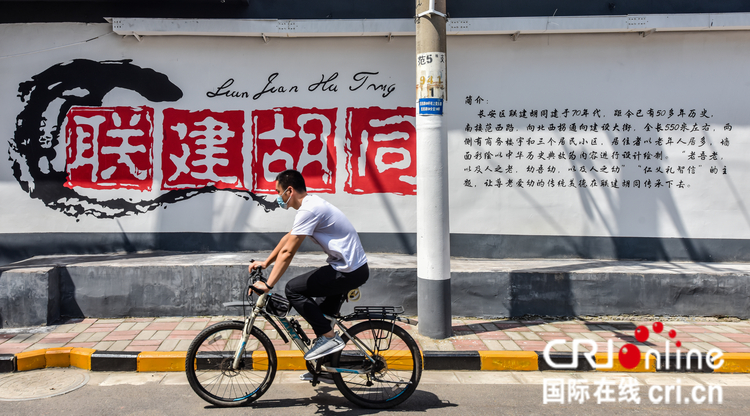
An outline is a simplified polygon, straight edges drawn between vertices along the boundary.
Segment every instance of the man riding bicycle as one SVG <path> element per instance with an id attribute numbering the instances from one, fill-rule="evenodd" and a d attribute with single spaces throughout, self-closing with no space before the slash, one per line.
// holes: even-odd
<path id="1" fill-rule="evenodd" d="M 309 351 L 303 356 L 307 360 L 315 360 L 343 349 L 345 345 L 340 336 L 332 330 L 332 322 L 323 315 L 337 315 L 344 295 L 368 281 L 369 273 L 366 256 L 357 233 L 351 223 L 339 209 L 316 195 L 307 194 L 304 178 L 300 172 L 287 169 L 276 177 L 277 204 L 284 209 L 291 207 L 297 210 L 292 230 L 283 237 L 266 260 L 262 262 L 253 262 L 249 267 L 250 271 L 259 267 L 264 269 L 275 263 L 266 283 L 257 282 L 253 285 L 266 293 L 272 289 L 286 270 L 303 241 L 308 236 L 319 245 L 328 256 L 327 261 L 328 265 L 293 278 L 286 285 L 286 297 L 294 308 L 311 326 L 317 337 Z M 318 304 L 313 298 L 323 298 Z"/>

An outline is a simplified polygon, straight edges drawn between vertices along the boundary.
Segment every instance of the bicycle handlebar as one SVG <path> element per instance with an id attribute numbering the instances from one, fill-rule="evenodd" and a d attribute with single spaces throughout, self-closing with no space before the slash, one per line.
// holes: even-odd
<path id="1" fill-rule="evenodd" d="M 253 283 L 260 281 L 266 284 L 267 280 L 263 275 L 261 267 L 254 269 L 250 272 L 251 283 L 248 288 L 259 295 L 263 295 L 265 292 L 253 286 Z M 250 263 L 252 264 L 255 260 L 251 260 Z"/>

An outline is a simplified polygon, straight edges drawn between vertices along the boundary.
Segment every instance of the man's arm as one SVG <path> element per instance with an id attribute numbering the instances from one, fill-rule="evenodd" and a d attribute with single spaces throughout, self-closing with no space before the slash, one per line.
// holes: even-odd
<path id="1" fill-rule="evenodd" d="M 266 286 L 259 282 L 253 285 L 268 292 L 268 286 L 274 286 L 287 269 L 293 258 L 304 240 L 306 236 L 302 235 L 293 235 L 289 232 L 282 240 L 272 254 L 275 259 L 275 265 L 269 277 Z"/>
<path id="2" fill-rule="evenodd" d="M 252 272 L 252 270 L 258 267 L 265 269 L 275 262 L 278 255 L 286 243 L 287 239 L 291 234 L 290 232 L 283 236 L 275 248 L 269 256 L 264 262 L 260 262 L 256 261 L 252 263 L 249 267 L 249 271 Z"/>

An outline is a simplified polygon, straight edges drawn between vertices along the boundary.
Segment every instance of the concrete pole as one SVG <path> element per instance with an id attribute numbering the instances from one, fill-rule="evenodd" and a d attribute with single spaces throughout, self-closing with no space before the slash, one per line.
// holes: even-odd
<path id="1" fill-rule="evenodd" d="M 416 0 L 416 19 L 417 117 L 416 121 L 417 139 L 417 225 L 418 283 L 418 303 L 419 333 L 430 338 L 442 339 L 452 336 L 451 318 L 448 164 L 447 155 L 447 136 L 443 121 L 443 102 L 446 98 L 446 0 Z"/>

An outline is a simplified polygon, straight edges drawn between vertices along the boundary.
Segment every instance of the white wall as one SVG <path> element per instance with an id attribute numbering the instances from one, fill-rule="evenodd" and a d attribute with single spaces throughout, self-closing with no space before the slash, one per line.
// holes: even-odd
<path id="1" fill-rule="evenodd" d="M 449 91 L 445 111 L 449 134 L 452 233 L 492 234 L 722 238 L 750 238 L 750 218 L 746 210 L 748 162 L 749 88 L 745 70 L 750 64 L 750 33 L 745 32 L 697 33 L 656 33 L 644 38 L 634 34 L 521 36 L 515 43 L 507 36 L 450 36 L 448 46 Z M 414 106 L 414 38 L 271 39 L 267 44 L 256 38 L 147 37 L 140 41 L 111 34 L 86 43 L 62 47 L 109 32 L 110 25 L 54 24 L 0 25 L 0 131 L 4 139 L 13 140 L 17 117 L 26 105 L 18 97 L 19 84 L 57 64 L 77 58 L 98 61 L 132 59 L 132 64 L 165 74 L 184 94 L 177 102 L 154 103 L 127 89 L 116 89 L 105 96 L 102 107 L 147 106 L 154 109 L 153 184 L 151 191 L 108 189 L 78 189 L 79 193 L 103 201 L 126 197 L 136 202 L 152 200 L 168 191 L 160 190 L 164 109 L 244 111 L 243 138 L 244 184 L 252 186 L 253 111 L 285 107 L 335 109 L 336 193 L 321 195 L 343 209 L 361 232 L 415 232 L 415 197 L 393 193 L 354 194 L 347 192 L 347 107 L 389 109 Z M 111 219 L 71 215 L 49 207 L 23 190 L 12 173 L 11 162 L 0 157 L 0 233 L 87 232 L 219 232 L 284 231 L 289 228 L 294 212 L 266 211 L 228 191 L 203 194 L 150 211 Z M 511 110 L 556 110 L 588 110 L 590 116 L 553 119 L 509 117 Z M 708 132 L 645 132 L 644 125 L 683 123 L 710 124 Z M 379 72 L 369 80 L 395 88 L 387 95 L 364 87 L 352 92 L 353 75 L 362 71 Z M 548 182 L 594 180 L 618 181 L 620 188 L 549 188 Z M 626 111 L 696 110 L 698 117 L 627 117 Z M 273 85 L 298 86 L 299 92 L 266 94 L 256 100 L 251 97 L 262 90 L 270 73 L 280 73 Z M 599 132 L 537 131 L 535 127 L 552 124 L 597 124 Z M 248 92 L 249 98 L 206 97 L 231 77 L 233 91 Z M 308 91 L 308 86 L 336 72 L 338 91 Z M 577 160 L 538 160 L 539 152 L 576 152 Z M 625 160 L 623 152 L 662 152 L 662 160 Z M 696 138 L 696 145 L 655 145 L 657 138 Z M 506 146 L 505 140 L 521 138 L 546 141 L 544 146 Z M 579 153 L 608 152 L 609 161 L 581 162 Z M 651 189 L 622 188 L 624 180 L 652 180 Z M 688 160 L 691 151 L 719 154 L 716 161 Z M 631 132 L 601 131 L 606 124 L 632 124 Z M 639 147 L 622 144 L 623 137 L 649 139 L 653 142 Z M 618 166 L 619 173 L 588 173 L 591 167 Z M 506 118 L 479 117 L 479 111 L 505 111 Z M 643 173 L 645 168 L 672 168 L 676 173 Z M 484 128 L 491 119 L 493 132 L 472 131 L 480 121 Z M 523 180 L 524 188 L 506 187 L 508 179 Z M 674 180 L 672 187 L 654 188 L 656 181 Z M 588 140 L 589 145 L 570 145 L 570 137 Z M 545 173 L 527 173 L 527 167 L 541 165 Z M 2 154 L 8 154 L 8 142 L 1 141 Z M 514 159 L 517 151 L 524 150 L 524 159 Z M 477 166 L 493 173 L 473 173 Z M 621 155 L 616 162 L 610 158 L 615 150 Z M 585 166 L 587 173 L 568 170 Z M 699 118 L 705 108 L 710 118 Z M 601 118 L 590 115 L 599 108 Z M 698 148 L 702 136 L 708 143 Z M 535 159 L 525 159 L 531 149 Z M 473 158 L 481 148 L 482 159 Z M 719 144 L 728 137 L 729 147 Z M 514 158 L 504 156 L 512 148 Z M 481 136 L 482 147 L 473 141 Z M 694 165 L 696 174 L 686 173 Z M 510 164 L 514 173 L 505 173 Z"/>

